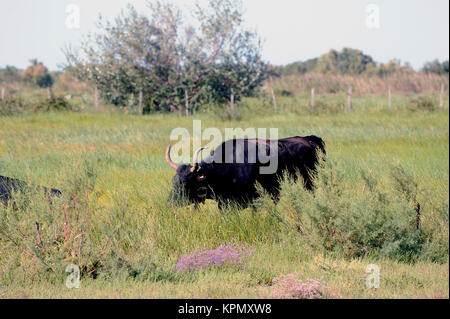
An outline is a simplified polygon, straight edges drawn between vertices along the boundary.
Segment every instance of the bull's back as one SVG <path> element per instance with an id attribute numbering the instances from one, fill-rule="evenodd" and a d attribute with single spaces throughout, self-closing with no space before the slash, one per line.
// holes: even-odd
<path id="1" fill-rule="evenodd" d="M 0 202 L 2 202 L 6 205 L 11 199 L 14 192 L 21 192 L 26 191 L 30 189 L 30 187 L 27 182 L 14 178 L 4 176 L 0 176 Z M 59 189 L 53 188 L 49 188 L 40 186 L 46 195 L 56 196 L 58 197 L 62 195 L 62 193 Z"/>
<path id="2" fill-rule="evenodd" d="M 234 164 L 241 164 L 266 163 L 270 157 L 277 156 L 279 160 L 288 162 L 294 160 L 300 160 L 311 157 L 316 159 L 318 151 L 325 153 L 325 142 L 319 137 L 312 135 L 303 137 L 299 136 L 291 137 L 275 140 L 253 139 L 235 139 L 226 141 L 216 148 L 206 160 L 208 162 Z M 260 151 L 263 147 L 263 152 Z"/>

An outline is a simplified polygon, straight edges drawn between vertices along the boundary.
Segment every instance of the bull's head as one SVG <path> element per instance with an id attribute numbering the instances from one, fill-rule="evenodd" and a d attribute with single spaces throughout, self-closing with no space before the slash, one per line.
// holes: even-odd
<path id="1" fill-rule="evenodd" d="M 197 162 L 198 155 L 204 148 L 199 148 L 194 152 L 193 161 L 193 165 L 179 165 L 173 162 L 170 157 L 170 152 L 171 146 L 169 145 L 166 150 L 166 156 L 165 154 L 166 161 L 170 166 L 176 170 L 176 174 L 173 178 L 173 188 L 169 197 L 169 202 L 179 206 L 183 205 L 196 204 L 204 202 L 208 193 L 207 179 L 203 173 L 200 166 Z"/>

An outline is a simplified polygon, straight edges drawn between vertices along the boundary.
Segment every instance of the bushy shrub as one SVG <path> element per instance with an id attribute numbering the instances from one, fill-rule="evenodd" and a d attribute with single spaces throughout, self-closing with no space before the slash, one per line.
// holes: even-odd
<path id="1" fill-rule="evenodd" d="M 413 98 L 409 100 L 408 109 L 411 111 L 432 111 L 436 110 L 436 102 L 432 97 L 423 95 L 422 96 L 418 96 Z"/>
<path id="2" fill-rule="evenodd" d="M 281 89 L 277 88 L 274 91 L 275 95 L 278 96 L 288 97 L 292 97 L 295 95 L 290 91 L 285 89 Z"/>
<path id="3" fill-rule="evenodd" d="M 419 226 L 420 217 L 416 201 L 417 185 L 412 177 L 402 168 L 394 168 L 391 173 L 392 179 L 392 186 L 388 189 L 380 186 L 377 178 L 366 172 L 362 172 L 360 180 L 349 185 L 344 183 L 344 175 L 337 165 L 327 161 L 320 170 L 316 183 L 316 188 L 314 192 L 307 192 L 300 189 L 290 181 L 284 182 L 283 191 L 285 195 L 282 199 L 281 207 L 287 207 L 296 213 L 288 218 L 292 229 L 298 230 L 307 242 L 315 248 L 334 253 L 350 258 L 369 256 L 381 257 L 386 256 L 402 262 L 414 262 L 424 251 L 424 245 L 426 241 L 432 242 L 433 234 L 425 231 Z"/>
<path id="4" fill-rule="evenodd" d="M 7 116 L 19 114 L 23 112 L 26 108 L 27 106 L 23 99 L 16 97 L 7 95 L 4 99 L 0 99 L 0 116 Z"/>
<path id="5" fill-rule="evenodd" d="M 426 232 L 433 235 L 427 237 L 424 246 L 422 254 L 422 259 L 440 263 L 444 262 L 448 262 L 449 252 L 449 202 L 447 198 L 446 202 L 437 203 L 431 208 L 436 216 L 427 219 Z"/>
<path id="6" fill-rule="evenodd" d="M 33 99 L 29 101 L 24 99 L 20 97 L 8 95 L 2 101 L 0 98 L 0 116 L 8 116 L 21 114 L 29 112 L 38 112 L 61 111 L 76 111 L 79 109 L 73 105 L 67 100 L 63 97 L 60 96 L 52 97 L 49 99 L 41 99 L 37 100 Z"/>
<path id="7" fill-rule="evenodd" d="M 44 65 L 43 63 L 35 59 L 30 60 L 31 65 L 25 69 L 23 73 L 25 80 L 33 84 L 42 88 L 52 87 L 54 80 L 49 71 Z"/>
<path id="8" fill-rule="evenodd" d="M 74 110 L 69 102 L 63 97 L 57 96 L 59 97 L 51 97 L 51 98 L 47 100 L 43 100 L 36 104 L 35 108 L 34 106 L 34 111 L 63 111 Z"/>
<path id="9" fill-rule="evenodd" d="M 61 164 L 67 166 L 62 169 L 56 186 L 62 191 L 62 196 L 51 201 L 38 189 L 31 188 L 29 192 L 15 194 L 9 206 L 0 205 L 0 241 L 1 245 L 0 264 L 0 286 L 8 286 L 15 282 L 34 283 L 40 280 L 61 284 L 68 278 L 64 268 L 71 263 L 79 267 L 82 277 L 87 278 L 108 280 L 112 278 L 154 281 L 177 281 L 181 277 L 190 276 L 174 270 L 172 259 L 165 263 L 159 260 L 167 260 L 167 256 L 161 257 L 148 236 L 148 213 L 135 207 L 135 201 L 130 200 L 128 195 L 121 196 L 107 211 L 97 199 L 101 194 L 95 189 L 98 173 L 98 155 L 84 154 L 80 160 L 69 160 Z M 39 222 L 39 230 L 35 227 Z"/>
<path id="10" fill-rule="evenodd" d="M 73 165 L 74 176 L 61 185 L 57 185 L 62 191 L 61 198 L 52 198 L 49 202 L 49 197 L 44 194 L 40 188 L 31 188 L 25 192 L 17 192 L 7 207 L 0 205 L 0 241 L 4 240 L 11 245 L 5 245 L 2 253 L 11 261 L 28 256 L 27 260 L 22 263 L 20 269 L 8 269 L 17 276 L 23 275 L 25 281 L 35 278 L 47 278 L 53 280 L 59 280 L 64 277 L 64 267 L 71 263 L 77 264 L 85 275 L 95 275 L 102 263 L 99 261 L 104 253 L 93 247 L 93 239 L 97 234 L 89 232 L 93 229 L 90 222 L 93 218 L 88 199 L 91 191 L 89 187 L 92 178 L 91 169 L 83 163 Z M 78 184 L 87 185 L 81 189 L 77 189 Z"/>

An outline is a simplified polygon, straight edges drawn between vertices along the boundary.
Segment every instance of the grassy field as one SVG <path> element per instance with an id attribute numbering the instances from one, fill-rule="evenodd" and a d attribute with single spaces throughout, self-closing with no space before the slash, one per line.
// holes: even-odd
<path id="1" fill-rule="evenodd" d="M 62 189 L 65 195 L 50 206 L 43 197 L 17 194 L 16 207 L 0 207 L 0 298 L 272 298 L 277 287 L 275 277 L 299 272 L 301 280 L 317 279 L 337 297 L 348 298 L 449 298 L 448 233 L 449 161 L 449 111 L 409 111 L 406 99 L 393 99 L 394 110 L 386 111 L 379 97 L 370 97 L 355 102 L 353 113 L 327 112 L 319 115 L 294 106 L 307 103 L 305 98 L 279 98 L 279 115 L 267 110 L 267 101 L 247 101 L 247 108 L 236 116 L 201 114 L 187 118 L 177 114 L 142 116 L 118 114 L 65 113 L 44 113 L 0 118 L 0 174 Z M 265 195 L 257 204 L 257 209 L 219 211 L 215 203 L 209 200 L 197 210 L 192 207 L 176 208 L 167 203 L 174 171 L 165 163 L 164 154 L 172 128 L 184 127 L 192 131 L 192 119 L 202 119 L 202 128 L 217 127 L 223 131 L 226 127 L 279 128 L 279 137 L 316 134 L 326 140 L 327 164 L 321 170 L 316 194 L 309 194 L 298 185 L 285 181 L 280 203 L 275 206 Z M 255 251 L 239 266 L 210 267 L 194 271 L 176 271 L 175 266 L 180 257 L 198 250 L 214 249 L 233 240 L 250 245 Z M 65 287 L 65 267 L 72 263 L 80 266 L 83 275 L 79 290 Z M 366 288 L 366 266 L 374 263 L 380 267 L 380 288 Z M 421 206 L 420 229 L 416 230 L 414 208 L 417 201 Z M 333 100 L 323 97 L 323 102 L 333 106 Z M 35 221 L 40 224 L 40 232 L 36 231 Z"/>

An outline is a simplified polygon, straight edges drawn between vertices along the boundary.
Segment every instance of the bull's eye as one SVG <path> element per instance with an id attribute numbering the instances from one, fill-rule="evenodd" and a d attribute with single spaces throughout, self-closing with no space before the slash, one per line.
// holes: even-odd
<path id="1" fill-rule="evenodd" d="M 197 177 L 201 180 L 203 180 L 205 177 L 205 175 L 202 174 Z"/>

